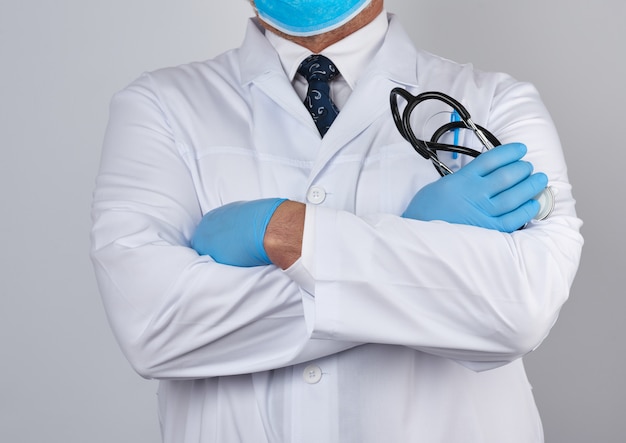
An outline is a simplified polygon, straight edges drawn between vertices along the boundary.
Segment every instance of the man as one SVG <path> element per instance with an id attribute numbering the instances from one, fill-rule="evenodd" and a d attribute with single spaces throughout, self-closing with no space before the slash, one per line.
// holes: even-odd
<path id="1" fill-rule="evenodd" d="M 110 323 L 126 356 L 141 376 L 159 379 L 159 409 L 164 442 L 541 442 L 543 432 L 521 358 L 541 343 L 556 320 L 577 269 L 582 243 L 563 156 L 554 127 L 534 88 L 502 74 L 481 72 L 415 49 L 395 18 L 384 11 L 383 0 L 297 1 L 258 0 L 243 46 L 209 61 L 145 74 L 114 97 L 94 200 L 93 260 Z M 429 90 L 442 91 L 471 107 L 473 119 L 489 128 L 503 144 L 473 160 L 445 157 L 457 172 L 440 179 L 431 162 L 417 155 L 398 132 L 389 109 L 389 92 L 399 85 L 414 94 Z M 309 113 L 306 106 L 323 87 L 310 91 L 306 71 L 319 70 L 319 54 L 331 61 L 330 101 Z M 540 206 L 533 198 L 549 182 L 557 196 L 554 212 L 544 221 L 533 220 Z M 340 110 L 332 124 L 315 126 L 325 116 Z M 314 59 L 317 69 L 301 68 Z"/>

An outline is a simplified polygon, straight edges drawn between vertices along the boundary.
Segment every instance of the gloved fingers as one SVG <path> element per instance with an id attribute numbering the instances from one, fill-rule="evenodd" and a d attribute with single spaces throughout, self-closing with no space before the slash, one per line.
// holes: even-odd
<path id="1" fill-rule="evenodd" d="M 531 200 L 547 186 L 547 176 L 542 173 L 537 173 L 529 176 L 525 179 L 513 186 L 498 194 L 490 199 L 491 206 L 490 215 L 495 216 L 499 216 L 515 210 L 520 207 L 524 206 L 527 202 Z M 537 206 L 537 211 L 530 215 L 532 219 L 537 213 L 539 209 Z"/>
<path id="2" fill-rule="evenodd" d="M 480 155 L 458 171 L 457 174 L 463 171 L 481 176 L 485 176 L 507 164 L 520 160 L 526 154 L 527 150 L 526 146 L 521 143 L 511 143 L 498 146 Z"/>
<path id="3" fill-rule="evenodd" d="M 488 196 L 494 196 L 511 188 L 527 179 L 533 173 L 533 167 L 531 163 L 522 160 L 518 160 L 500 167 L 484 177 L 483 176 L 484 190 Z"/>
<path id="4" fill-rule="evenodd" d="M 511 233 L 519 229 L 524 226 L 536 216 L 540 208 L 540 204 L 535 200 L 530 199 L 522 205 L 514 210 L 503 215 L 497 218 L 501 227 L 497 228 L 502 232 L 506 232 Z"/>

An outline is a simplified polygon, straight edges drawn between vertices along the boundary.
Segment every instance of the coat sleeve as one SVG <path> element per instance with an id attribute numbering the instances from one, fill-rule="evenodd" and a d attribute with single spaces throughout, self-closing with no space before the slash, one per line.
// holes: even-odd
<path id="1" fill-rule="evenodd" d="M 537 347 L 547 335 L 567 298 L 579 264 L 583 241 L 579 232 L 582 222 L 578 219 L 559 140 L 550 117 L 532 85 L 509 82 L 496 92 L 488 113 L 489 125 L 503 143 L 521 141 L 527 144 L 529 151 L 526 159 L 532 162 L 536 170 L 545 172 L 557 195 L 554 213 L 545 221 L 533 221 L 524 229 L 510 234 L 464 225 L 411 220 L 388 214 L 375 214 L 359 217 L 350 213 L 318 207 L 307 207 L 303 260 L 311 276 L 314 300 L 306 314 L 314 338 L 406 345 L 436 355 L 457 360 L 466 366 L 476 370 L 493 368 L 517 359 Z"/>
<path id="2" fill-rule="evenodd" d="M 148 79 L 144 77 L 113 97 L 93 202 L 92 259 L 104 306 L 114 333 L 124 353 L 136 371 L 146 378 L 194 378 L 255 372 L 279 367 L 338 352 L 355 344 L 336 341 L 311 339 L 303 314 L 301 289 L 279 269 L 273 266 L 242 268 L 221 265 L 204 256 L 199 256 L 189 245 L 189 240 L 202 215 L 190 173 L 177 149 L 175 138 Z"/>

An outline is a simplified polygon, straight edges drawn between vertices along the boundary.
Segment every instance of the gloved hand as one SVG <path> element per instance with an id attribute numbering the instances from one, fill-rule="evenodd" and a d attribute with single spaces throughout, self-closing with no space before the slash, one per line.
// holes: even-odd
<path id="1" fill-rule="evenodd" d="M 266 228 L 277 207 L 286 199 L 270 198 L 257 200 L 234 202 L 217 208 L 204 215 L 191 239 L 191 246 L 201 255 L 209 255 L 219 263 L 235 266 L 248 267 L 271 264 L 263 245 Z"/>
<path id="2" fill-rule="evenodd" d="M 531 163 L 519 160 L 525 155 L 527 150 L 525 145 L 518 143 L 512 143 L 496 147 L 482 154 L 455 173 L 445 176 L 419 190 L 403 213 L 403 217 L 426 221 L 439 220 L 454 223 L 471 225 L 506 232 L 512 232 L 528 223 L 539 212 L 539 203 L 533 198 L 548 185 L 547 175 L 540 173 L 532 174 L 533 168 Z"/>

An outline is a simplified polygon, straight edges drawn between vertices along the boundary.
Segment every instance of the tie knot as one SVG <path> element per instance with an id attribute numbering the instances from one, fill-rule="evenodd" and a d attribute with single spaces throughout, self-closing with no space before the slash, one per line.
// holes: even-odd
<path id="1" fill-rule="evenodd" d="M 338 70 L 331 60 L 322 55 L 315 54 L 306 58 L 300 65 L 298 69 L 298 73 L 305 77 L 308 82 L 317 81 L 329 82 L 339 74 Z"/>

